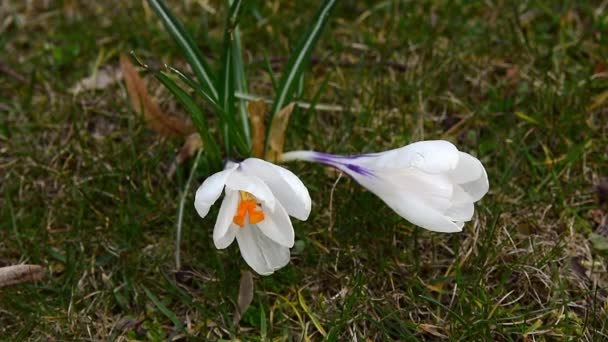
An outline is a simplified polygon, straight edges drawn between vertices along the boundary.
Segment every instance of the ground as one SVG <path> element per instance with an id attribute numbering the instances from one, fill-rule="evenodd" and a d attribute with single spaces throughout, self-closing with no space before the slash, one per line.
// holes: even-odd
<path id="1" fill-rule="evenodd" d="M 43 265 L 48 275 L 40 282 L 3 288 L 0 293 L 0 334 L 2 340 L 118 340 L 211 339 L 272 340 L 601 340 L 607 338 L 606 186 L 602 178 L 608 175 L 608 7 L 600 1 L 339 1 L 315 52 L 303 86 L 302 101 L 311 101 L 320 90 L 320 103 L 341 106 L 339 111 L 296 110 L 289 125 L 286 147 L 344 154 L 386 150 L 424 139 L 447 139 L 484 162 L 490 179 L 490 193 L 477 205 L 475 219 L 457 234 L 433 233 L 411 225 L 353 181 L 321 166 L 293 163 L 288 165 L 308 186 L 314 203 L 309 221 L 295 223 L 297 241 L 290 265 L 269 277 L 255 276 L 255 295 L 238 328 L 231 324 L 242 272 L 248 270 L 235 245 L 223 251 L 215 250 L 211 237 L 216 207 L 205 221 L 198 217 L 192 205 L 187 205 L 184 218 L 183 269 L 176 273 L 173 255 L 178 200 L 192 164 L 190 160 L 168 176 L 183 138 L 165 139 L 149 128 L 131 106 L 122 80 L 96 88 L 73 89 L 90 75 L 118 70 L 119 54 L 133 52 L 151 62 L 185 65 L 179 50 L 144 1 L 6 1 L 0 4 L 0 148 L 0 266 L 24 263 Z M 306 2 L 268 1 L 252 3 L 241 16 L 240 26 L 251 93 L 273 97 L 270 68 L 276 77 L 319 4 Z M 222 1 L 166 1 L 193 35 L 211 65 L 218 65 L 226 7 Z M 150 76 L 145 76 L 152 93 L 165 111 L 182 118 L 187 115 L 168 92 Z M 201 183 L 208 172 L 204 167 L 197 171 L 194 187 Z"/>

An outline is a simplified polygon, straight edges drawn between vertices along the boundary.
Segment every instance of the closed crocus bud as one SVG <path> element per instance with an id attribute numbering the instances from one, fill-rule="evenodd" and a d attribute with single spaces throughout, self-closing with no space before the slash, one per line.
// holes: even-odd
<path id="1" fill-rule="evenodd" d="M 474 213 L 474 203 L 478 201 L 488 192 L 489 186 L 486 170 L 478 159 L 464 152 L 459 151 L 451 142 L 438 140 L 436 141 L 421 141 L 396 149 L 378 153 L 344 156 L 308 151 L 294 151 L 283 154 L 282 161 L 301 160 L 316 162 L 334 167 L 349 175 L 360 184 L 379 197 L 399 215 L 414 224 L 429 230 L 439 232 L 461 232 L 465 222 L 470 221 Z"/>
<path id="2" fill-rule="evenodd" d="M 210 208 L 225 191 L 225 195 L 220 208 L 213 233 L 214 244 L 219 249 L 227 248 L 236 238 L 242 257 L 253 270 L 262 275 L 268 275 L 288 264 L 290 257 L 290 249 L 294 244 L 294 231 L 289 215 L 305 221 L 311 212 L 311 200 L 308 191 L 299 178 L 286 169 L 268 162 L 254 158 L 250 158 L 240 163 L 229 163 L 224 170 L 208 177 L 196 192 L 194 205 L 199 215 L 204 218 L 208 213 Z"/>

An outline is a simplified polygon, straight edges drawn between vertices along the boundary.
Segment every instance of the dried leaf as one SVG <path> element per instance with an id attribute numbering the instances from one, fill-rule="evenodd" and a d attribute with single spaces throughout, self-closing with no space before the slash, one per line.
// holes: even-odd
<path id="1" fill-rule="evenodd" d="M 515 82 L 519 80 L 520 78 L 520 72 L 517 66 L 514 66 L 507 68 L 505 73 L 505 77 L 507 80 Z"/>
<path id="2" fill-rule="evenodd" d="M 302 308 L 311 320 L 319 333 L 324 337 L 328 336 L 326 331 L 322 326 L 320 322 L 310 309 L 305 301 L 304 297 L 301 291 L 302 290 L 298 291 L 298 297 L 299 303 Z"/>
<path id="3" fill-rule="evenodd" d="M 73 94 L 77 94 L 84 91 L 105 89 L 109 86 L 114 84 L 120 80 L 123 76 L 120 70 L 114 67 L 107 67 L 99 70 L 92 75 L 82 79 L 69 89 L 69 92 Z"/>
<path id="4" fill-rule="evenodd" d="M 440 332 L 440 330 L 444 330 L 441 327 L 429 324 L 422 324 L 418 325 L 418 327 L 425 332 L 430 334 L 436 337 L 443 338 L 448 338 L 448 336 Z"/>
<path id="5" fill-rule="evenodd" d="M 149 128 L 166 137 L 184 136 L 194 132 L 193 126 L 179 119 L 169 116 L 161 110 L 157 103 L 152 99 L 147 90 L 146 86 L 133 65 L 127 56 L 121 54 L 120 62 L 130 100 L 135 111 L 143 115 Z"/>
<path id="6" fill-rule="evenodd" d="M 248 271 L 244 271 L 241 277 L 238 298 L 238 306 L 235 310 L 233 317 L 233 324 L 236 326 L 239 322 L 246 311 L 252 302 L 253 298 L 254 286 L 252 274 Z"/>
<path id="7" fill-rule="evenodd" d="M 587 111 L 591 112 L 605 105 L 608 100 L 608 91 L 604 91 L 594 97 L 591 104 L 587 106 Z"/>
<path id="8" fill-rule="evenodd" d="M 278 112 L 273 119 L 271 130 L 268 135 L 268 150 L 266 154 L 265 159 L 272 162 L 277 162 L 282 154 L 284 145 L 285 135 L 290 116 L 296 103 L 291 103 Z"/>
<path id="9" fill-rule="evenodd" d="M 259 158 L 263 157 L 264 151 L 265 135 L 266 131 L 265 127 L 264 120 L 266 109 L 266 104 L 263 99 L 258 99 L 248 103 L 248 108 L 249 118 L 251 123 L 252 129 L 252 155 Z"/>
<path id="10" fill-rule="evenodd" d="M 176 157 L 178 164 L 181 164 L 195 155 L 198 151 L 203 146 L 201 137 L 199 133 L 191 133 L 186 139 L 183 146 L 180 149 Z"/>
<path id="11" fill-rule="evenodd" d="M 602 235 L 595 233 L 591 233 L 589 236 L 589 240 L 592 244 L 595 250 L 604 252 L 608 250 L 608 238 Z"/>
<path id="12" fill-rule="evenodd" d="M 538 125 L 539 125 L 539 122 L 534 118 L 528 115 L 523 112 L 517 111 L 519 112 L 515 112 L 515 116 L 522 120 L 523 120 L 531 124 Z"/>
<path id="13" fill-rule="evenodd" d="M 45 273 L 44 269 L 38 265 L 14 265 L 0 268 L 0 287 L 18 284 L 26 282 L 33 282 L 41 280 L 44 277 Z"/>

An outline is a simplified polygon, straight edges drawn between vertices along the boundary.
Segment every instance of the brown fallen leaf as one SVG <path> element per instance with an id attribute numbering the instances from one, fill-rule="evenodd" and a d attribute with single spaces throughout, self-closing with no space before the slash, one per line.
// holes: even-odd
<path id="1" fill-rule="evenodd" d="M 444 339 L 448 339 L 448 336 L 439 331 L 443 330 L 443 328 L 434 325 L 428 324 L 422 324 L 418 325 L 418 327 L 425 332 L 437 337 Z"/>
<path id="2" fill-rule="evenodd" d="M 191 133 L 186 139 L 183 145 L 178 152 L 176 159 L 178 164 L 183 164 L 187 160 L 194 156 L 203 146 L 201 137 L 199 133 Z"/>
<path id="3" fill-rule="evenodd" d="M 277 113 L 273 119 L 270 131 L 268 135 L 268 150 L 266 153 L 265 159 L 271 162 L 278 162 L 283 152 L 283 149 L 286 131 L 290 117 L 295 105 L 296 104 L 292 102 Z"/>
<path id="4" fill-rule="evenodd" d="M 194 132 L 193 126 L 177 118 L 169 116 L 161 110 L 158 104 L 153 100 L 149 94 L 145 84 L 135 68 L 129 59 L 126 55 L 120 55 L 120 63 L 130 100 L 135 111 L 143 115 L 149 128 L 166 137 L 170 137 L 185 136 Z"/>
<path id="5" fill-rule="evenodd" d="M 605 91 L 597 95 L 592 99 L 592 103 L 587 106 L 587 111 L 591 112 L 605 105 L 608 100 L 608 91 Z"/>
<path id="6" fill-rule="evenodd" d="M 266 104 L 263 99 L 258 99 L 248 103 L 248 109 L 249 117 L 252 127 L 252 155 L 255 157 L 262 158 L 264 153 L 264 149 L 265 137 L 266 132 L 264 120 L 266 109 Z"/>
<path id="7" fill-rule="evenodd" d="M 248 271 L 244 271 L 241 276 L 240 283 L 238 298 L 238 306 L 235 310 L 233 316 L 233 324 L 236 326 L 239 322 L 253 300 L 254 286 L 252 274 Z"/>
<path id="8" fill-rule="evenodd" d="M 177 166 L 182 164 L 197 154 L 198 151 L 203 147 L 201 138 L 199 133 L 192 133 L 186 137 L 186 139 L 184 143 L 176 155 L 175 163 L 172 163 L 167 173 L 167 178 L 171 179 L 174 175 L 177 169 Z"/>
<path id="9" fill-rule="evenodd" d="M 16 265 L 4 267 L 0 268 L 0 287 L 14 285 L 26 282 L 33 282 L 41 280 L 44 277 L 45 273 L 44 269 L 38 265 Z"/>

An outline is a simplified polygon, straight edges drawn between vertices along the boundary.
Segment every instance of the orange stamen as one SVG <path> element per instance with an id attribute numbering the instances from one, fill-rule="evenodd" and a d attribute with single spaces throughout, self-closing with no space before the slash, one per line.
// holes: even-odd
<path id="1" fill-rule="evenodd" d="M 240 194 L 241 199 L 235 215 L 233 219 L 234 223 L 242 228 L 245 226 L 245 219 L 248 214 L 249 216 L 249 222 L 252 224 L 256 224 L 264 220 L 264 212 L 259 208 L 257 203 L 254 198 L 251 194 L 247 192 L 241 191 Z"/>

